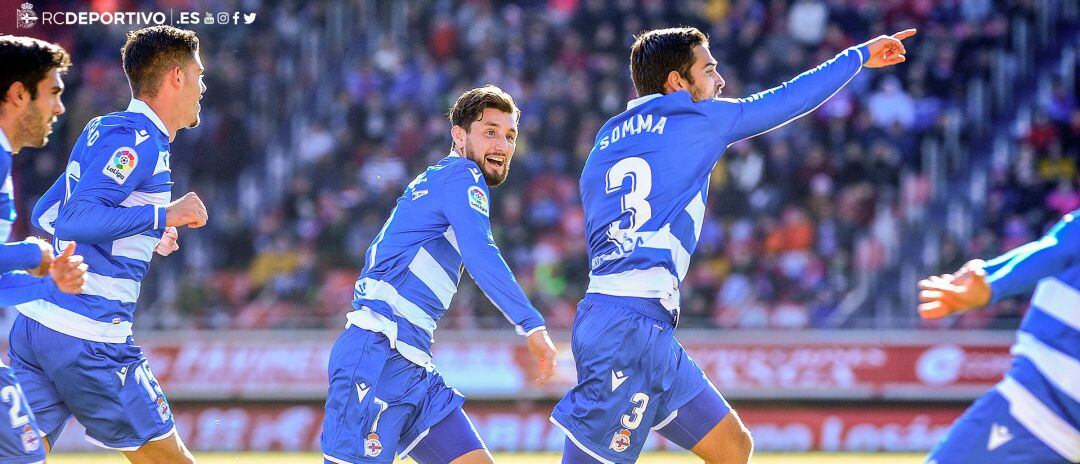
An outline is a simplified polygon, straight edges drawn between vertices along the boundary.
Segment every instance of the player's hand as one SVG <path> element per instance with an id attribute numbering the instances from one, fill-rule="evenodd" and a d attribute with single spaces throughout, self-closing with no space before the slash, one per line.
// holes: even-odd
<path id="1" fill-rule="evenodd" d="M 906 50 L 902 41 L 916 34 L 916 29 L 908 29 L 889 36 L 883 35 L 866 42 L 871 55 L 864 65 L 866 68 L 878 68 L 890 66 L 906 61 Z"/>
<path id="2" fill-rule="evenodd" d="M 986 272 L 982 267 L 984 263 L 980 259 L 967 262 L 960 270 L 953 274 L 938 276 L 932 276 L 919 282 L 920 293 L 919 298 L 921 303 L 918 308 L 919 314 L 923 319 L 938 319 L 973 308 L 984 306 L 991 300 L 991 290 L 989 285 L 986 281 Z"/>
<path id="3" fill-rule="evenodd" d="M 53 261 L 53 248 L 49 243 L 36 237 L 30 237 L 25 240 L 28 242 L 37 244 L 41 252 L 41 260 L 39 265 L 35 268 L 26 270 L 32 275 L 36 277 L 43 277 L 49 273 L 50 266 Z"/>
<path id="4" fill-rule="evenodd" d="M 536 385 L 543 385 L 553 376 L 556 365 L 556 361 L 557 353 L 554 345 L 549 336 L 547 330 L 539 330 L 527 336 L 527 344 L 529 350 L 538 363 L 539 367 L 539 376 L 535 379 Z"/>
<path id="5" fill-rule="evenodd" d="M 178 232 L 176 227 L 171 227 L 166 227 L 166 228 L 161 239 L 154 249 L 160 256 L 166 256 L 179 249 L 178 240 Z"/>
<path id="6" fill-rule="evenodd" d="M 208 218 L 207 210 L 201 199 L 193 192 L 189 192 L 179 199 L 171 203 L 166 206 L 166 227 L 173 227 L 186 226 L 192 228 L 196 228 L 204 226 L 207 222 Z"/>
<path id="7" fill-rule="evenodd" d="M 78 255 L 74 255 L 75 243 L 69 242 L 62 253 L 53 260 L 49 269 L 49 274 L 57 286 L 62 292 L 70 294 L 77 294 L 82 293 L 85 280 L 85 274 L 89 266 L 83 262 L 83 257 Z"/>

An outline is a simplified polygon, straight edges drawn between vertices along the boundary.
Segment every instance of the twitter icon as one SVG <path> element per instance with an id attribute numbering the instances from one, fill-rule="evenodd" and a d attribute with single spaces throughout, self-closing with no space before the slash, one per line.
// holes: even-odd
<path id="1" fill-rule="evenodd" d="M 252 12 L 254 13 L 244 14 L 243 17 L 245 24 L 252 24 L 254 21 L 256 17 L 256 13 Z"/>

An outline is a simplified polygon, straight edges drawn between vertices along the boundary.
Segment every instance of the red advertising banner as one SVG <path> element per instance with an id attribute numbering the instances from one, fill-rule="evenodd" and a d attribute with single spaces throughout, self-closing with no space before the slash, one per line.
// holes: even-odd
<path id="1" fill-rule="evenodd" d="M 756 450 L 765 451 L 808 451 L 921 452 L 929 450 L 944 434 L 953 420 L 963 411 L 957 407 L 938 408 L 932 407 L 890 406 L 790 407 L 742 406 L 735 404 L 754 437 Z M 301 405 L 247 406 L 225 406 L 221 407 L 178 405 L 174 407 L 178 429 L 185 442 L 197 453 L 201 451 L 317 451 L 321 428 L 322 406 L 308 403 Z M 562 450 L 565 435 L 548 421 L 552 402 L 530 402 L 499 406 L 467 403 L 466 408 L 478 431 L 492 451 L 553 452 Z M 74 422 L 66 428 L 55 448 L 60 452 L 94 450 L 93 446 L 84 441 L 85 430 Z M 646 443 L 646 450 L 676 450 L 680 449 L 654 432 Z"/>
<path id="2" fill-rule="evenodd" d="M 686 348 L 722 393 L 730 398 L 971 400 L 1000 380 L 1009 367 L 1011 334 L 931 332 L 894 333 L 836 332 L 764 332 L 760 334 L 691 332 L 681 337 Z M 249 399 L 254 400 L 315 400 L 323 398 L 326 390 L 326 366 L 335 334 L 288 335 L 278 332 L 263 334 L 181 337 L 140 337 L 154 372 L 171 398 L 183 400 Z M 550 399 L 559 397 L 576 379 L 568 342 L 557 336 L 561 355 L 557 376 L 542 389 L 531 384 L 535 367 L 521 339 L 440 333 L 434 348 L 434 361 L 449 383 L 473 399 Z"/>

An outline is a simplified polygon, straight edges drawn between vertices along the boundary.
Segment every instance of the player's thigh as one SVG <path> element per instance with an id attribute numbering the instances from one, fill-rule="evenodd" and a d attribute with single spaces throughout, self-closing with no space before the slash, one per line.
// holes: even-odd
<path id="1" fill-rule="evenodd" d="M 716 464 L 744 464 L 748 462 L 752 453 L 753 445 L 750 433 L 742 422 L 735 410 L 731 410 L 724 419 L 705 435 L 691 450 L 695 454 L 703 459 L 705 463 Z"/>
<path id="2" fill-rule="evenodd" d="M 406 454 L 420 464 L 491 464 L 493 459 L 466 413 L 460 409 L 456 409 L 429 429 Z"/>
<path id="3" fill-rule="evenodd" d="M 21 387 L 15 380 L 10 368 L 2 368 L 0 372 L 0 403 L 7 412 L 6 419 L 0 419 L 0 463 L 9 464 L 19 464 L 44 461 L 45 453 L 42 444 L 42 439 L 32 413 L 23 395 Z"/>
<path id="4" fill-rule="evenodd" d="M 54 370 L 50 375 L 65 405 L 86 429 L 87 441 L 104 448 L 125 451 L 134 451 L 148 442 L 162 439 L 175 432 L 171 408 L 166 397 L 151 370 L 149 362 L 135 343 L 100 343 L 80 340 L 84 353 L 65 369 Z"/>
<path id="5" fill-rule="evenodd" d="M 1070 462 L 1050 448 L 1030 432 L 1011 415 L 1009 402 L 996 389 L 988 392 L 978 399 L 952 426 L 944 438 L 932 450 L 927 462 L 938 464 L 985 464 L 989 463 L 1002 464 L 1062 464 Z"/>
<path id="6" fill-rule="evenodd" d="M 147 442 L 134 451 L 122 451 L 126 458 L 133 464 L 178 464 L 195 463 L 194 458 L 178 434 L 174 431 L 166 436 Z"/>
<path id="7" fill-rule="evenodd" d="M 10 347 L 11 371 L 18 381 L 30 411 L 32 411 L 38 427 L 46 436 L 46 452 L 48 442 L 55 442 L 70 417 L 71 413 L 64 403 L 52 380 L 40 364 L 38 354 L 43 348 L 50 356 L 43 361 L 56 362 L 67 362 L 69 356 L 75 356 L 69 343 L 60 343 L 55 346 L 51 345 L 52 340 L 37 340 L 34 335 L 39 324 L 20 314 L 13 325 L 10 335 Z"/>

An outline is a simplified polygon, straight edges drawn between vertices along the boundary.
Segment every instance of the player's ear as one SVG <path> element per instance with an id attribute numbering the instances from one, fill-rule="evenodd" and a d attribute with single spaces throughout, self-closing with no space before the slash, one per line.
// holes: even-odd
<path id="1" fill-rule="evenodd" d="M 685 90 L 684 80 L 678 71 L 672 70 L 668 74 L 665 80 L 664 85 L 665 89 L 668 93 L 680 90 Z"/>
<path id="2" fill-rule="evenodd" d="M 11 104 L 18 108 L 22 107 L 26 103 L 31 99 L 28 91 L 22 82 L 16 81 L 10 85 L 5 93 L 3 102 Z"/>
<path id="3" fill-rule="evenodd" d="M 172 68 L 168 74 L 168 84 L 177 89 L 183 88 L 184 81 L 186 78 L 182 67 L 178 66 Z"/>
<path id="4" fill-rule="evenodd" d="M 466 133 L 465 129 L 458 125 L 454 125 L 451 129 L 451 133 L 453 142 L 455 149 L 465 146 Z M 464 153 L 459 153 L 460 155 L 464 156 Z"/>

